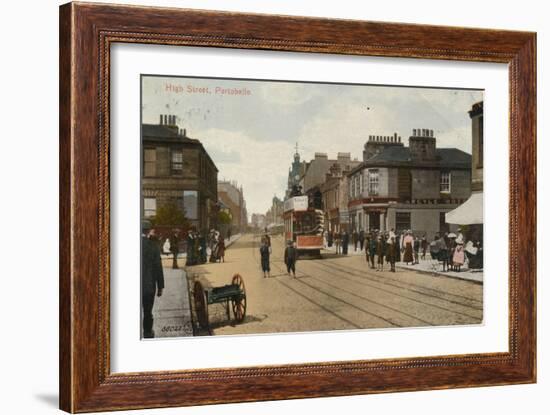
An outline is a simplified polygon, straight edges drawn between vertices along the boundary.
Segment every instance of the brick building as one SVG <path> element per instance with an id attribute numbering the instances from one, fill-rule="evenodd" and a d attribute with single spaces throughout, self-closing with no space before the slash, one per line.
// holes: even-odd
<path id="1" fill-rule="evenodd" d="M 232 219 L 231 228 L 232 233 L 244 232 L 247 225 L 247 211 L 242 186 L 238 186 L 237 182 L 231 181 L 227 181 L 218 181 L 218 199 L 230 210 Z"/>
<path id="2" fill-rule="evenodd" d="M 405 147 L 397 133 L 391 136 L 370 136 L 364 147 L 363 162 L 349 173 L 348 204 L 351 228 L 369 230 L 375 229 L 386 230 L 395 229 L 399 231 L 409 229 L 420 234 L 426 233 L 428 238 L 433 238 L 435 233 L 450 230 L 450 226 L 446 223 L 445 214 L 458 206 L 471 196 L 471 174 L 472 156 L 455 148 L 437 148 L 433 130 L 423 129 L 413 129 L 413 133 L 409 138 L 409 146 Z"/>
<path id="3" fill-rule="evenodd" d="M 218 208 L 217 183 L 217 168 L 199 140 L 188 137 L 185 130 L 180 130 L 176 124 L 176 117 L 172 115 L 160 115 L 159 124 L 142 124 L 141 134 L 142 140 L 142 217 L 154 217 L 157 213 L 158 209 L 169 204 L 175 204 L 185 215 L 191 226 L 201 231 L 205 231 L 216 225 L 216 220 Z"/>

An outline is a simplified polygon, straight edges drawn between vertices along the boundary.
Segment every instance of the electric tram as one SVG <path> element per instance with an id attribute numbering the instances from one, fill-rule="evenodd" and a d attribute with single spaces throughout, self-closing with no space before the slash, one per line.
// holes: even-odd
<path id="1" fill-rule="evenodd" d="M 324 218 L 323 211 L 310 206 L 307 194 L 288 198 L 284 203 L 284 235 L 287 242 L 292 241 L 296 243 L 299 254 L 306 254 L 320 257 L 323 246 Z"/>

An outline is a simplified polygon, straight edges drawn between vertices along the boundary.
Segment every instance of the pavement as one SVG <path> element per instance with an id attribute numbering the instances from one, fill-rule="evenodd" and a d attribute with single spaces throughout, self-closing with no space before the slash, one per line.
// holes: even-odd
<path id="1" fill-rule="evenodd" d="M 420 259 L 419 264 L 411 265 L 407 265 L 402 262 L 396 263 L 396 268 L 406 269 L 438 276 L 460 279 L 483 284 L 483 270 L 471 270 L 467 268 L 467 264 L 461 268 L 461 272 L 449 271 L 442 271 L 442 266 L 439 262 L 428 259 L 424 260 Z M 365 252 L 358 249 L 354 250 L 354 246 L 350 244 L 348 251 L 348 256 L 360 255 L 364 256 Z M 332 247 L 323 249 L 325 250 L 323 251 L 336 253 L 334 244 Z"/>
<path id="2" fill-rule="evenodd" d="M 184 269 L 174 269 L 163 266 L 165 284 L 165 288 L 161 297 L 156 297 L 153 309 L 153 319 L 154 317 L 153 329 L 155 332 L 155 337 L 176 337 L 193 336 L 193 331 L 187 281 L 186 275 Z"/>
<path id="3" fill-rule="evenodd" d="M 483 270 L 471 270 L 466 267 L 462 267 L 460 272 L 452 271 L 442 271 L 442 266 L 440 262 L 429 259 L 424 260 L 420 259 L 419 264 L 411 265 L 407 265 L 403 263 L 397 263 L 396 266 L 403 269 L 407 269 L 434 275 L 459 279 L 466 280 L 478 283 L 483 284 Z"/>

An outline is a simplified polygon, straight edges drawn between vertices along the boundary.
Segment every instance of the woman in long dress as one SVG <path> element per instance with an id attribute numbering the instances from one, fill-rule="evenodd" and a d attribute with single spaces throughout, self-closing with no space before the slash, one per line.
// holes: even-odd
<path id="1" fill-rule="evenodd" d="M 413 253 L 413 249 L 414 239 L 410 231 L 408 231 L 403 239 L 404 248 L 404 252 L 403 261 L 404 262 L 408 265 L 410 263 L 414 263 Z"/>

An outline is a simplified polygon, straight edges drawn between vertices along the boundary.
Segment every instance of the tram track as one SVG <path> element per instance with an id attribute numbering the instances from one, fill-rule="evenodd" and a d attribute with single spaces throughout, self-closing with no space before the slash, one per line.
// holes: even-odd
<path id="1" fill-rule="evenodd" d="M 385 322 L 393 327 L 403 327 L 403 325 L 392 320 L 372 312 L 331 294 L 312 285 L 308 284 L 300 279 L 304 277 L 314 278 L 306 273 L 300 272 L 302 275 L 292 281 L 294 281 L 307 286 L 311 289 L 319 293 L 368 315 Z M 334 316 L 358 329 L 363 329 L 369 327 L 363 327 L 336 313 L 334 311 L 312 299 L 290 285 L 286 282 L 276 278 L 275 281 L 306 300 Z M 286 270 L 276 262 L 282 262 L 282 260 L 278 261 L 271 261 L 270 265 L 277 268 L 279 272 L 286 275 Z M 253 258 L 258 265 L 261 265 L 256 251 L 257 247 L 253 246 Z M 404 314 L 406 314 L 398 310 L 394 311 Z"/>
<path id="2" fill-rule="evenodd" d="M 329 259 L 325 259 L 323 262 L 324 264 L 329 263 L 335 266 L 346 268 L 352 272 L 365 273 L 375 278 L 384 278 L 384 280 L 389 280 L 405 286 L 417 288 L 423 290 L 432 292 L 436 294 L 440 294 L 475 303 L 483 304 L 483 302 L 474 298 L 446 291 L 428 287 L 421 285 L 403 281 L 399 279 L 386 275 L 383 277 L 376 275 L 364 270 L 355 268 L 347 265 L 337 264 L 333 261 Z M 465 280 L 463 282 L 467 284 L 469 283 L 478 285 L 476 283 Z M 482 307 L 479 307 L 479 310 L 482 310 Z M 414 291 L 413 288 L 409 290 Z"/>
<path id="3" fill-rule="evenodd" d="M 478 307 L 431 294 L 425 293 L 418 290 L 414 290 L 395 284 L 384 281 L 384 277 L 374 276 L 364 271 L 348 271 L 343 268 L 349 268 L 341 265 L 335 266 L 320 262 L 318 262 L 314 265 L 320 268 L 324 267 L 338 272 L 349 275 L 349 276 L 344 275 L 342 277 L 354 282 L 365 285 L 378 290 L 398 296 L 402 298 L 421 303 L 422 304 L 441 309 L 475 319 L 479 319 L 479 317 L 470 315 L 470 314 L 444 307 L 435 304 L 411 297 L 407 295 L 401 294 L 390 289 L 374 286 L 365 281 L 366 280 L 372 283 L 376 283 L 381 285 L 411 292 L 429 298 L 456 305 L 470 310 L 479 311 L 483 311 L 483 308 Z M 359 280 L 348 277 L 351 276 L 360 279 Z"/>

